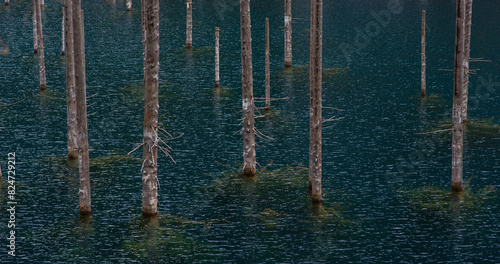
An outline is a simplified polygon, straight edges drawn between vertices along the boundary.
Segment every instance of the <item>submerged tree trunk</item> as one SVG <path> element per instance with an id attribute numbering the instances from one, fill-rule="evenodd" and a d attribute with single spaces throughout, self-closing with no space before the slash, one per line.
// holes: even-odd
<path id="1" fill-rule="evenodd" d="M 10 3 L 10 1 L 9 0 L 5 0 L 5 5 L 9 5 Z"/>
<path id="2" fill-rule="evenodd" d="M 127 0 L 126 3 L 126 10 L 128 11 L 132 11 L 132 0 Z"/>
<path id="3" fill-rule="evenodd" d="M 309 157 L 309 185 L 312 192 L 312 203 L 321 203 L 322 199 L 322 190 L 321 186 L 322 174 L 322 0 L 311 0 L 311 15 L 310 38 L 310 134 Z"/>
<path id="4" fill-rule="evenodd" d="M 142 212 L 143 216 L 152 216 L 157 215 L 158 192 L 157 191 L 157 160 L 158 138 L 157 132 L 158 128 L 158 112 L 159 108 L 158 99 L 158 84 L 159 62 L 159 0 L 143 0 L 142 7 L 145 9 L 143 13 L 143 37 L 145 38 L 143 43 L 144 53 L 144 84 L 145 94 L 144 113 L 143 136 L 143 154 L 142 177 L 143 188 L 142 195 Z"/>
<path id="5" fill-rule="evenodd" d="M 244 160 L 243 171 L 244 175 L 251 177 L 255 176 L 256 172 L 255 132 L 254 125 L 254 106 L 253 87 L 252 64 L 251 31 L 250 8 L 250 0 L 240 0 L 241 46 L 242 74 L 242 100 L 243 116 L 242 120 L 243 128 L 243 154 Z"/>
<path id="6" fill-rule="evenodd" d="M 192 1 L 188 0 L 187 3 L 187 7 L 186 26 L 186 48 L 192 48 Z"/>
<path id="7" fill-rule="evenodd" d="M 469 70 L 470 48 L 471 29 L 472 19 L 472 4 L 473 0 L 466 0 L 465 3 L 465 33 L 464 45 L 465 59 L 465 71 L 464 75 L 465 83 L 463 93 L 462 113 L 463 117 L 463 123 L 465 124 L 467 121 L 467 111 L 468 97 L 469 75 Z"/>
<path id="8" fill-rule="evenodd" d="M 64 10 L 65 16 L 65 45 L 67 48 L 65 53 L 66 67 L 66 85 L 67 107 L 67 139 L 68 159 L 69 163 L 78 160 L 78 147 L 77 124 L 76 101 L 75 78 L 75 60 L 73 34 L 73 0 L 65 0 Z"/>
<path id="9" fill-rule="evenodd" d="M 266 110 L 270 110 L 270 65 L 269 38 L 269 20 L 270 19 L 266 18 L 265 31 L 265 108 Z"/>
<path id="10" fill-rule="evenodd" d="M 285 57 L 284 61 L 285 67 L 292 67 L 292 26 L 291 5 L 291 0 L 285 0 L 285 10 L 284 23 L 285 52 L 284 57 Z"/>
<path id="11" fill-rule="evenodd" d="M 35 0 L 36 3 L 35 8 L 36 13 L 37 35 L 38 48 L 39 62 L 40 89 L 42 90 L 46 90 L 46 80 L 45 65 L 44 54 L 43 33 L 42 29 L 41 8 L 41 1 L 39 0 Z"/>
<path id="12" fill-rule="evenodd" d="M 215 87 L 220 87 L 220 76 L 219 69 L 220 65 L 219 56 L 219 28 L 217 27 L 215 27 Z"/>
<path id="13" fill-rule="evenodd" d="M 425 22 L 426 16 L 426 12 L 424 9 L 422 12 L 422 19 L 421 40 L 421 97 L 425 97 L 426 95 L 426 50 L 425 52 L 426 44 L 426 31 L 425 33 L 426 27 L 426 20 Z"/>
<path id="14" fill-rule="evenodd" d="M 33 14 L 32 18 L 33 28 L 33 48 L 34 54 L 37 54 L 38 52 L 38 39 L 37 28 L 36 7 L 36 0 L 32 0 L 32 10 Z"/>
<path id="15" fill-rule="evenodd" d="M 80 0 L 75 0 L 73 3 L 73 11 L 72 15 L 73 19 L 73 37 L 75 64 L 75 80 L 77 119 L 78 143 L 79 179 L 80 179 L 79 189 L 80 205 L 79 204 L 80 215 L 91 215 L 91 197 L 90 182 L 89 159 L 88 137 L 87 122 L 86 89 L 85 62 L 85 49 L 83 13 Z"/>
<path id="16" fill-rule="evenodd" d="M 64 6 L 63 5 L 62 12 L 62 22 L 61 39 L 61 45 L 62 43 L 61 50 L 61 55 L 65 55 L 65 47 L 66 49 L 65 38 L 66 35 L 65 30 L 65 26 L 66 14 Z"/>
<path id="17" fill-rule="evenodd" d="M 463 93 L 465 84 L 466 56 L 464 48 L 465 36 L 465 22 L 464 18 L 465 14 L 465 0 L 457 0 L 456 31 L 455 56 L 454 71 L 454 83 L 453 106 L 453 111 L 452 150 L 452 191 L 457 192 L 461 192 L 463 189 L 463 119 L 462 113 Z"/>

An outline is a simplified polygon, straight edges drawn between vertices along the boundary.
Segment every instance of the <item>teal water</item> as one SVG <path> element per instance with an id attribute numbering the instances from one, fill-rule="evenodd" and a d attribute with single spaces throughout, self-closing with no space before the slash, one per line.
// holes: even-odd
<path id="1" fill-rule="evenodd" d="M 325 126 L 323 146 L 323 208 L 311 208 L 307 192 L 308 120 L 309 1 L 293 1 L 293 70 L 283 70 L 283 1 L 252 1 L 254 92 L 256 97 L 264 97 L 264 17 L 270 17 L 271 37 L 271 97 L 288 99 L 274 102 L 272 115 L 257 119 L 257 128 L 272 140 L 257 139 L 257 161 L 264 169 L 254 182 L 234 176 L 240 168 L 242 147 L 239 124 L 241 100 L 239 9 L 236 0 L 194 2 L 193 51 L 185 51 L 185 1 L 162 1 L 160 9 L 160 120 L 163 128 L 177 138 L 168 142 L 176 163 L 159 154 L 159 218 L 151 221 L 141 220 L 141 194 L 140 151 L 125 157 L 142 139 L 142 52 L 139 1 L 133 1 L 134 12 L 125 12 L 125 1 L 84 0 L 88 96 L 88 117 L 92 191 L 92 220 L 87 222 L 78 218 L 78 180 L 76 170 L 66 167 L 66 119 L 64 58 L 60 56 L 61 4 L 49 0 L 43 13 L 48 91 L 42 94 L 38 88 L 37 57 L 32 54 L 31 2 L 11 1 L 10 7 L 0 6 L 0 37 L 10 48 L 10 55 L 0 57 L 0 105 L 23 101 L 0 109 L 0 163 L 6 178 L 8 152 L 16 152 L 16 258 L 8 255 L 8 198 L 6 185 L 0 189 L 0 263 L 409 263 L 500 263 L 500 199 L 497 192 L 488 190 L 486 186 L 500 187 L 500 121 L 500 46 L 500 36 L 493 30 L 499 27 L 498 4 L 495 0 L 474 1 L 472 57 L 492 61 L 471 63 L 477 74 L 471 75 L 469 115 L 473 120 L 465 135 L 464 172 L 470 190 L 460 197 L 449 196 L 451 161 L 451 135 L 447 133 L 421 134 L 440 129 L 451 119 L 453 72 L 439 70 L 453 68 L 455 1 L 399 1 L 401 7 L 380 23 L 373 14 L 388 12 L 388 1 L 324 1 L 323 64 L 326 69 L 323 79 L 323 105 L 343 110 L 325 108 L 324 117 L 344 117 Z M 427 9 L 428 33 L 428 99 L 420 100 L 420 12 Z M 215 25 L 221 28 L 221 92 L 213 88 L 213 35 Z"/>

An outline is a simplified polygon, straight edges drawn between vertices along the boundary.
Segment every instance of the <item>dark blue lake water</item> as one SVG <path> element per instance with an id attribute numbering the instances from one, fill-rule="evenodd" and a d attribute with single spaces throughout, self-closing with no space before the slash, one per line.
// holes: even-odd
<path id="1" fill-rule="evenodd" d="M 266 17 L 270 18 L 271 44 L 271 93 L 274 98 L 289 98 L 272 102 L 272 113 L 256 120 L 257 129 L 274 140 L 257 139 L 257 160 L 262 169 L 254 182 L 236 176 L 242 166 L 242 139 L 238 133 L 241 102 L 241 80 L 239 6 L 236 0 L 194 0 L 193 50 L 185 50 L 185 1 L 160 1 L 160 120 L 163 128 L 177 138 L 168 142 L 176 163 L 159 153 L 159 218 L 150 220 L 141 220 L 141 150 L 126 156 L 142 139 L 143 97 L 140 1 L 133 1 L 134 12 L 125 12 L 125 1 L 83 1 L 85 24 L 89 143 L 91 148 L 92 220 L 83 222 L 78 215 L 78 172 L 66 166 L 66 116 L 64 59 L 61 55 L 61 4 L 47 0 L 43 13 L 48 91 L 39 92 L 37 58 L 32 52 L 31 1 L 13 0 L 10 6 L 0 6 L 0 38 L 10 47 L 10 54 L 0 57 L 0 163 L 6 179 L 8 153 L 16 152 L 15 229 L 9 229 L 10 209 L 7 182 L 0 190 L 0 263 L 500 263 L 500 199 L 495 189 L 500 188 L 500 97 L 500 25 L 497 0 L 474 1 L 471 57 L 490 61 L 471 62 L 469 110 L 470 124 L 465 132 L 464 155 L 464 178 L 469 182 L 463 195 L 451 195 L 451 136 L 450 132 L 426 133 L 449 128 L 452 104 L 455 19 L 455 1 L 324 0 L 323 51 L 323 101 L 325 119 L 333 116 L 344 119 L 325 124 L 323 147 L 323 207 L 312 209 L 307 191 L 309 108 L 309 1 L 293 1 L 293 70 L 283 70 L 283 1 L 251 1 L 253 48 L 254 93 L 256 97 L 264 97 L 264 26 Z M 420 99 L 420 23 L 422 8 L 427 10 L 427 83 L 429 98 Z M 221 29 L 221 90 L 214 89 L 214 26 Z M 16 257 L 8 256 L 10 230 L 15 230 Z"/>

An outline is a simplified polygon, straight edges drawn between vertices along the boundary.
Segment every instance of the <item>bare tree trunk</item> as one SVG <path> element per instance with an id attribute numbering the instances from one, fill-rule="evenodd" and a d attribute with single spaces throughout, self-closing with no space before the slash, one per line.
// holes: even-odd
<path id="1" fill-rule="evenodd" d="M 310 53 L 310 134 L 309 157 L 309 185 L 312 192 L 312 203 L 321 203 L 322 199 L 322 190 L 321 186 L 322 174 L 322 0 L 311 0 Z"/>
<path id="2" fill-rule="evenodd" d="M 256 157 L 255 146 L 254 109 L 253 85 L 252 66 L 251 30 L 250 9 L 250 0 L 240 0 L 241 46 L 242 74 L 242 100 L 243 116 L 242 120 L 243 126 L 243 155 L 244 159 L 243 174 L 249 177 L 254 177 L 256 173 Z"/>
<path id="3" fill-rule="evenodd" d="M 46 85 L 46 81 L 45 64 L 44 55 L 43 34 L 42 28 L 41 9 L 41 5 L 40 0 L 36 0 L 36 9 L 37 31 L 38 52 L 39 56 L 39 67 L 40 89 L 42 90 L 46 90 L 47 86 Z"/>
<path id="4" fill-rule="evenodd" d="M 126 10 L 128 11 L 132 11 L 132 0 L 127 0 L 126 3 Z"/>
<path id="5" fill-rule="evenodd" d="M 45 6 L 44 0 L 41 0 L 41 8 L 44 8 Z"/>
<path id="6" fill-rule="evenodd" d="M 422 22 L 421 43 L 421 97 L 425 97 L 426 95 L 426 50 L 425 52 L 426 44 L 426 31 L 425 33 L 426 27 L 426 11 L 422 9 Z"/>
<path id="7" fill-rule="evenodd" d="M 217 27 L 215 27 L 215 87 L 220 87 L 220 76 L 219 69 L 220 65 L 219 56 L 219 28 Z"/>
<path id="8" fill-rule="evenodd" d="M 454 73 L 454 83 L 453 112 L 452 153 L 452 191 L 457 192 L 461 192 L 463 189 L 463 120 L 462 112 L 463 94 L 465 83 L 465 68 L 467 67 L 466 62 L 464 46 L 465 36 L 465 0 L 457 0 L 456 31 L 455 58 Z"/>
<path id="9" fill-rule="evenodd" d="M 62 44 L 61 49 L 61 55 L 65 55 L 65 22 L 66 18 L 65 20 L 66 14 L 64 6 L 62 9 L 62 22 L 61 39 Z"/>
<path id="10" fill-rule="evenodd" d="M 9 0 L 5 0 L 5 5 L 9 5 L 10 3 L 10 1 Z M 1 180 L 1 176 L 0 178 Z"/>
<path id="11" fill-rule="evenodd" d="M 284 58 L 285 63 L 285 67 L 292 67 L 292 26 L 291 5 L 291 0 L 285 0 L 285 14 L 284 18 L 285 46 L 285 55 L 284 53 L 285 59 Z"/>
<path id="12" fill-rule="evenodd" d="M 467 113 L 468 97 L 469 75 L 469 70 L 470 48 L 471 29 L 472 19 L 472 4 L 473 0 L 465 0 L 465 38 L 464 42 L 465 62 L 465 83 L 463 93 L 463 103 L 462 107 L 463 123 L 465 124 L 467 121 Z"/>
<path id="13" fill-rule="evenodd" d="M 32 0 L 32 10 L 33 14 L 32 18 L 33 28 L 33 48 L 34 54 L 37 54 L 38 52 L 38 40 L 37 27 L 36 8 L 36 0 Z"/>
<path id="14" fill-rule="evenodd" d="M 187 7 L 186 26 L 187 24 L 186 33 L 186 48 L 190 49 L 191 47 L 192 49 L 192 1 L 188 0 L 187 3 Z"/>
<path id="15" fill-rule="evenodd" d="M 269 38 L 269 20 L 270 19 L 266 18 L 265 31 L 265 108 L 266 110 L 270 110 L 270 65 Z"/>
<path id="16" fill-rule="evenodd" d="M 65 0 L 64 10 L 65 18 L 65 46 L 67 47 L 65 55 L 66 63 L 66 85 L 67 107 L 67 139 L 68 161 L 72 162 L 78 160 L 78 147 L 77 124 L 76 94 L 75 85 L 75 63 L 73 24 L 73 0 Z"/>
<path id="17" fill-rule="evenodd" d="M 158 192 L 157 191 L 157 160 L 158 138 L 157 134 L 158 126 L 158 112 L 159 108 L 158 99 L 158 84 L 159 62 L 159 0 L 143 0 L 142 6 L 145 10 L 143 19 L 144 41 L 144 61 L 145 69 L 144 76 L 145 96 L 144 113 L 143 136 L 143 154 L 142 177 L 143 186 L 142 197 L 142 215 L 147 217 L 157 215 Z"/>
<path id="18" fill-rule="evenodd" d="M 73 19 L 73 34 L 75 65 L 75 78 L 76 98 L 78 142 L 79 179 L 80 179 L 79 189 L 80 205 L 79 203 L 80 215 L 91 215 L 91 197 L 90 182 L 89 159 L 88 139 L 87 120 L 86 89 L 85 62 L 85 48 L 84 31 L 83 10 L 81 10 L 81 0 L 74 0 L 73 5 L 73 11 L 72 15 Z"/>

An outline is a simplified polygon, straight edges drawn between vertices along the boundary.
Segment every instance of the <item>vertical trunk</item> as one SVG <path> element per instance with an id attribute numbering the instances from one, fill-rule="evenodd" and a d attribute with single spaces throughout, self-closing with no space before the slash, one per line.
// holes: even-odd
<path id="1" fill-rule="evenodd" d="M 46 79 L 45 66 L 44 55 L 43 34 L 42 28 L 41 11 L 41 4 L 40 0 L 35 0 L 36 4 L 36 10 L 37 38 L 38 45 L 39 63 L 40 89 L 42 90 L 46 90 Z"/>
<path id="2" fill-rule="evenodd" d="M 157 158 L 158 138 L 157 134 L 158 124 L 158 112 L 159 108 L 158 99 L 158 84 L 159 62 L 159 0 L 143 0 L 143 6 L 145 9 L 143 20 L 143 27 L 145 40 L 143 45 L 144 49 L 144 61 L 145 65 L 144 80 L 145 95 L 144 112 L 143 137 L 143 155 L 142 178 L 143 187 L 142 196 L 142 212 L 143 216 L 152 216 L 157 214 L 158 193 L 157 192 Z"/>
<path id="3" fill-rule="evenodd" d="M 75 65 L 75 80 L 76 96 L 78 143 L 79 178 L 80 180 L 79 189 L 80 205 L 79 203 L 80 215 L 91 215 L 91 196 L 90 183 L 89 160 L 88 138 L 87 123 L 86 88 L 85 63 L 85 57 L 83 11 L 81 9 L 81 0 L 75 0 L 73 3 L 73 34 Z"/>
<path id="4" fill-rule="evenodd" d="M 243 171 L 244 175 L 251 177 L 255 176 L 256 172 L 255 134 L 254 125 L 254 108 L 253 87 L 252 64 L 251 31 L 250 8 L 250 0 L 240 0 L 241 46 L 242 74 L 242 100 L 243 116 L 242 120 L 243 126 L 243 152 L 244 162 Z"/>
<path id="5" fill-rule="evenodd" d="M 128 11 L 132 11 L 132 0 L 127 0 L 126 3 L 126 10 Z"/>
<path id="6" fill-rule="evenodd" d="M 454 73 L 453 114 L 452 151 L 452 191 L 457 192 L 461 192 L 463 189 L 463 164 L 462 160 L 463 148 L 463 125 L 462 106 L 463 92 L 465 84 L 465 75 L 466 61 L 464 48 L 465 32 L 465 25 L 464 21 L 465 11 L 465 0 L 457 0 L 456 32 L 455 54 Z"/>
<path id="7" fill-rule="evenodd" d="M 220 87 L 220 82 L 219 69 L 220 65 L 219 56 L 219 28 L 217 27 L 215 27 L 215 87 Z"/>
<path id="8" fill-rule="evenodd" d="M 465 3 L 465 38 L 464 42 L 465 62 L 465 71 L 464 75 L 465 83 L 463 93 L 463 103 L 462 107 L 463 123 L 465 124 L 467 121 L 467 111 L 468 97 L 469 75 L 469 69 L 470 49 L 470 45 L 472 17 L 472 4 L 473 0 L 466 0 Z"/>
<path id="9" fill-rule="evenodd" d="M 45 7 L 45 3 L 44 0 L 40 0 L 41 2 L 41 7 L 44 8 Z"/>
<path id="10" fill-rule="evenodd" d="M 73 0 L 65 0 L 64 10 L 65 18 L 65 46 L 67 47 L 65 55 L 66 65 L 66 85 L 67 107 L 67 139 L 68 161 L 76 161 L 78 158 L 77 124 L 76 101 L 75 78 L 75 60 L 73 34 Z"/>
<path id="11" fill-rule="evenodd" d="M 269 55 L 270 57 L 269 48 L 269 20 L 270 19 L 266 18 L 265 31 L 265 108 L 270 111 L 270 60 Z"/>
<path id="12" fill-rule="evenodd" d="M 312 192 L 312 203 L 321 203 L 322 199 L 321 191 L 322 169 L 322 0 L 311 0 L 310 53 L 310 134 L 309 157 L 309 185 Z"/>
<path id="13" fill-rule="evenodd" d="M 61 45 L 62 43 L 61 50 L 61 55 L 65 55 L 65 22 L 66 18 L 65 20 L 66 14 L 64 6 L 62 9 L 62 22 L 61 39 Z"/>
<path id="14" fill-rule="evenodd" d="M 426 20 L 425 22 L 426 16 L 426 12 L 424 9 L 422 12 L 422 16 L 421 47 L 421 96 L 424 97 L 426 96 L 426 50 L 425 52 L 426 44 L 426 31 L 425 33 L 426 27 Z"/>
<path id="15" fill-rule="evenodd" d="M 34 54 L 37 54 L 38 52 L 38 40 L 37 27 L 36 8 L 36 0 L 32 0 L 32 10 L 33 14 L 32 18 L 33 28 L 33 48 Z"/>
<path id="16" fill-rule="evenodd" d="M 285 67 L 292 67 L 292 26 L 291 5 L 291 0 L 285 0 L 285 14 L 284 18 L 285 46 L 285 55 L 284 53 L 285 59 L 284 58 L 285 63 Z"/>
<path id="17" fill-rule="evenodd" d="M 192 1 L 188 0 L 187 3 L 187 9 L 186 26 L 187 24 L 186 33 L 186 48 L 192 48 Z"/>
<path id="18" fill-rule="evenodd" d="M 9 0 L 5 0 L 5 5 L 9 5 L 10 3 L 10 1 Z M 1 176 L 0 178 L 1 180 Z"/>

